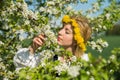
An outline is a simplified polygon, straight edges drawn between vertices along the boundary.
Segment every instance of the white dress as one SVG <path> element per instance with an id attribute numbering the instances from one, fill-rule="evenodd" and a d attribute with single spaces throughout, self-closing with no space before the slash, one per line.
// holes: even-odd
<path id="1" fill-rule="evenodd" d="M 14 63 L 14 64 L 16 67 L 16 69 L 20 69 L 27 66 L 32 68 L 36 66 L 40 63 L 40 57 L 39 59 L 40 54 L 30 54 L 29 52 L 29 48 L 24 48 L 20 49 L 15 55 L 13 59 Z"/>
<path id="2" fill-rule="evenodd" d="M 27 66 L 32 68 L 38 66 L 40 62 L 40 53 L 36 54 L 37 53 L 33 54 L 30 54 L 29 52 L 29 48 L 23 48 L 19 50 L 15 55 L 13 59 L 14 63 L 15 67 L 16 65 L 16 70 L 18 70 L 22 68 L 27 67 Z M 87 61 L 89 60 L 88 55 L 89 54 L 83 54 L 85 55 L 81 56 L 81 58 Z M 58 60 L 59 60 L 59 59 L 58 58 Z"/>

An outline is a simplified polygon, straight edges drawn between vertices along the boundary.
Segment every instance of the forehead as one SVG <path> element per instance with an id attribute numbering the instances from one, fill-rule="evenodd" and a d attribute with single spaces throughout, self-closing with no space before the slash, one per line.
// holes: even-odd
<path id="1" fill-rule="evenodd" d="M 66 23 L 68 24 L 64 23 L 63 26 L 65 28 L 71 29 L 72 30 L 73 29 L 71 25 L 72 24 Z"/>

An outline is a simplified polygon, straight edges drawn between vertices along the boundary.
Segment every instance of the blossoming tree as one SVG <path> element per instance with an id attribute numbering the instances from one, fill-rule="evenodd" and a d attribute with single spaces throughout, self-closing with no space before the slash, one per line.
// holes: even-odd
<path id="1" fill-rule="evenodd" d="M 22 0 L 6 0 L 8 1 L 1 0 L 0 3 L 1 3 L 0 8 L 0 79 L 17 79 L 21 80 L 26 79 L 34 80 L 38 79 L 45 80 L 43 79 L 48 80 L 54 79 L 55 80 L 74 79 L 79 80 L 79 79 L 83 80 L 87 80 L 91 79 L 96 80 L 102 80 L 100 79 L 108 80 L 119 79 L 117 78 L 119 77 L 114 74 L 119 73 L 120 75 L 119 62 L 120 62 L 119 57 L 120 53 L 120 49 L 116 49 L 112 51 L 113 55 L 107 60 L 106 60 L 101 57 L 97 60 L 90 55 L 92 54 L 89 55 L 90 59 L 88 62 L 84 61 L 78 60 L 73 56 L 71 66 L 69 66 L 66 64 L 61 64 L 60 62 L 56 61 L 54 62 L 50 61 L 51 58 L 53 54 L 62 55 L 63 53 L 68 56 L 71 56 L 71 54 L 61 49 L 57 44 L 57 42 L 55 38 L 56 34 L 56 32 L 61 25 L 59 25 L 56 21 L 60 22 L 59 21 L 64 14 L 70 14 L 68 15 L 76 14 L 83 15 L 82 11 L 80 10 L 77 11 L 73 9 L 70 5 L 77 5 L 78 3 L 87 4 L 87 0 L 36 0 L 32 2 L 27 0 L 26 1 Z M 99 34 L 107 29 L 110 29 L 115 22 L 119 19 L 120 15 L 119 13 L 120 11 L 119 5 L 116 5 L 116 1 L 115 0 L 111 1 L 110 5 L 106 8 L 104 10 L 102 14 L 96 17 L 89 17 L 89 14 L 97 12 L 101 7 L 104 0 L 97 0 L 93 5 L 91 9 L 89 9 L 86 11 L 84 16 L 88 17 L 91 23 L 93 31 L 93 36 L 91 37 L 91 41 L 87 43 L 92 47 L 92 49 L 102 52 L 102 49 L 108 46 L 107 42 L 103 40 L 100 37 L 98 40 L 94 41 L 94 37 L 99 35 Z M 23 69 L 18 73 L 15 72 L 15 69 L 13 63 L 13 57 L 18 49 L 28 46 L 31 42 L 31 40 L 34 36 L 40 34 L 38 33 L 43 33 L 48 36 L 47 37 L 46 41 L 45 46 L 44 46 L 37 50 L 42 52 L 42 56 L 41 63 L 42 64 L 37 67 L 32 69 L 27 68 Z M 31 3 L 35 6 L 34 10 L 28 9 L 31 4 Z"/>

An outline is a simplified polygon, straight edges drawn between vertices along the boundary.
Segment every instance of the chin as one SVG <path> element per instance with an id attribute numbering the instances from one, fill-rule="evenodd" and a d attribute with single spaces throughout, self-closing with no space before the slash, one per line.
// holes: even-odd
<path id="1" fill-rule="evenodd" d="M 61 42 L 57 41 L 58 45 L 62 46 L 60 45 L 62 45 Z"/>

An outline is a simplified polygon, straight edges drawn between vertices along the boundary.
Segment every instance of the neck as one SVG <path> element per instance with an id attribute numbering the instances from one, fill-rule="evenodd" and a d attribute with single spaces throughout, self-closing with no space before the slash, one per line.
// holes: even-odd
<path id="1" fill-rule="evenodd" d="M 75 48 L 73 47 L 64 47 L 65 50 L 68 51 L 72 52 L 73 56 L 75 53 Z"/>

